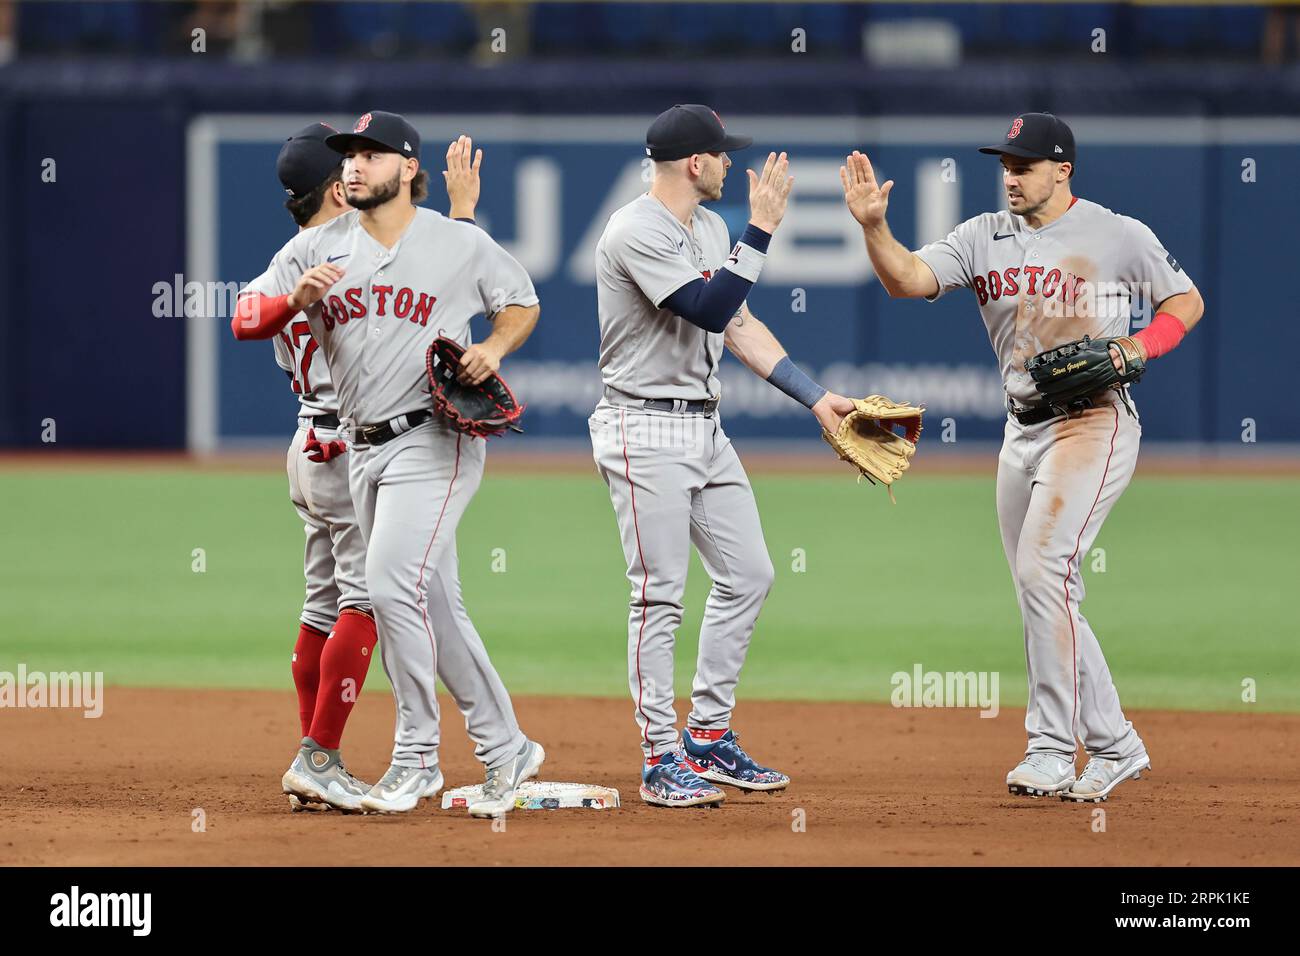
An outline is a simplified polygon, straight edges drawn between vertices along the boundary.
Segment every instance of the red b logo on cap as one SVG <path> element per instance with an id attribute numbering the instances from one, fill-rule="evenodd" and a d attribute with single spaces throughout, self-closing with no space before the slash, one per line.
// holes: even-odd
<path id="1" fill-rule="evenodd" d="M 1020 132 L 1023 126 L 1023 119 L 1018 117 L 1013 122 L 1007 134 L 1007 138 L 1008 140 L 1016 138 Z"/>
<path id="2" fill-rule="evenodd" d="M 360 133 L 367 129 L 372 119 L 372 113 L 367 113 L 359 118 L 354 129 L 353 133 Z"/>

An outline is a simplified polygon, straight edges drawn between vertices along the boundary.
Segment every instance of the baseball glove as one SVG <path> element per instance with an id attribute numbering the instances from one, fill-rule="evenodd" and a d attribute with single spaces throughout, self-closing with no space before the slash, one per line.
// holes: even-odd
<path id="1" fill-rule="evenodd" d="M 1127 336 L 1096 340 L 1086 337 L 1037 354 L 1025 362 L 1025 368 L 1034 380 L 1037 389 L 1047 404 L 1065 411 L 1072 401 L 1094 395 L 1109 388 L 1121 389 L 1123 385 L 1137 381 L 1144 372 L 1145 364 L 1139 347 L 1133 339 Z M 1109 350 L 1112 345 L 1117 349 L 1124 367 L 1121 372 L 1115 368 Z"/>
<path id="2" fill-rule="evenodd" d="M 426 357 L 426 366 L 435 411 L 447 420 L 454 429 L 474 437 L 486 438 L 512 431 L 523 432 L 516 424 L 527 406 L 518 403 L 509 387 L 498 374 L 493 374 L 477 385 L 465 385 L 457 377 L 465 349 L 452 339 L 440 336 L 429 347 Z"/>
<path id="3" fill-rule="evenodd" d="M 924 408 L 895 402 L 878 394 L 854 400 L 855 409 L 847 414 L 834 434 L 823 429 L 823 438 L 837 453 L 841 459 L 849 462 L 874 484 L 878 481 L 890 486 L 909 466 L 921 433 Z M 892 431 L 895 425 L 903 426 L 904 434 L 900 435 Z M 889 487 L 891 502 L 894 495 Z"/>

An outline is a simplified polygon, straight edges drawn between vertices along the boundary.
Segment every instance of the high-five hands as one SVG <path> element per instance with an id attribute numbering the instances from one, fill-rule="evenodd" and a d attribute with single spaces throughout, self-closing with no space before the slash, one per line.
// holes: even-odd
<path id="1" fill-rule="evenodd" d="M 840 167 L 840 176 L 844 192 L 845 201 L 852 215 L 865 228 L 875 228 L 884 222 L 888 203 L 888 197 L 895 181 L 888 180 L 881 186 L 877 184 L 875 174 L 868 157 L 856 149 L 852 154 L 846 157 L 846 164 Z"/>
<path id="2" fill-rule="evenodd" d="M 472 140 L 468 135 L 462 135 L 449 145 L 446 156 L 446 169 L 443 173 L 450 204 L 450 218 L 473 218 L 475 209 L 479 200 L 481 188 L 480 171 L 483 155 L 482 149 L 474 150 Z"/>
<path id="3" fill-rule="evenodd" d="M 774 233 L 784 216 L 794 177 L 788 176 L 789 161 L 785 151 L 778 154 L 770 152 L 761 173 L 756 174 L 752 169 L 747 170 L 750 191 L 751 223 L 769 234 Z"/>

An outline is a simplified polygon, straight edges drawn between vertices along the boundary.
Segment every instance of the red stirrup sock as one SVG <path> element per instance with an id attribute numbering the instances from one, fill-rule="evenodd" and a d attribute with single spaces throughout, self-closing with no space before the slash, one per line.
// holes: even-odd
<path id="1" fill-rule="evenodd" d="M 297 693 L 302 735 L 308 737 L 316 705 L 322 652 L 326 645 L 328 635 L 302 622 L 299 629 L 292 660 L 291 669 Z"/>
<path id="2" fill-rule="evenodd" d="M 377 638 L 375 622 L 367 613 L 354 608 L 346 608 L 341 613 L 321 656 L 319 690 L 309 735 L 324 749 L 338 749 L 345 725 L 363 686 Z"/>

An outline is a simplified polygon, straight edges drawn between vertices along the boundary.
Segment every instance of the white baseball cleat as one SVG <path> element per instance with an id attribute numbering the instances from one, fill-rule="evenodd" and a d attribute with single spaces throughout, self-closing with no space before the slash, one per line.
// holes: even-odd
<path id="1" fill-rule="evenodd" d="M 540 744 L 527 739 L 522 749 L 507 762 L 486 771 L 486 778 L 481 796 L 468 804 L 467 808 L 469 815 L 477 817 L 493 817 L 502 815 L 514 809 L 516 788 L 519 784 L 536 776 L 545 760 L 545 751 Z"/>
<path id="2" fill-rule="evenodd" d="M 443 786 L 444 778 L 439 768 L 426 769 L 393 765 L 359 802 L 362 811 L 374 813 L 402 813 L 414 810 L 421 800 L 437 796 Z"/>
<path id="3" fill-rule="evenodd" d="M 359 811 L 368 786 L 349 773 L 342 762 L 338 750 L 321 748 L 311 737 L 304 737 L 299 751 L 291 765 L 282 778 L 282 789 L 290 798 L 291 808 L 296 811 L 310 809 L 317 804 L 321 810 L 331 808 L 348 812 Z"/>
<path id="4" fill-rule="evenodd" d="M 1079 802 L 1101 802 L 1107 799 L 1111 791 L 1119 784 L 1127 780 L 1140 778 L 1142 771 L 1150 772 L 1151 766 L 1148 754 L 1143 750 L 1136 754 L 1126 758 L 1114 760 L 1093 756 L 1089 761 L 1083 773 L 1067 791 L 1061 793 L 1061 800 Z"/>
<path id="5" fill-rule="evenodd" d="M 1058 755 L 1046 753 L 1031 753 L 1007 775 L 1006 782 L 1010 793 L 1035 797 L 1053 795 L 1067 791 L 1076 781 L 1075 769 L 1072 761 Z"/>

